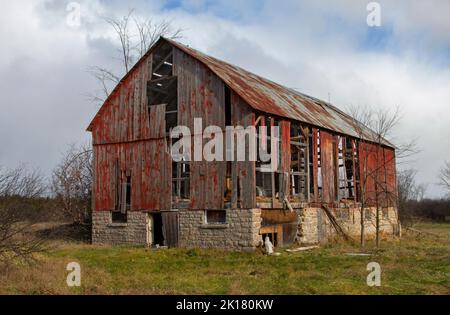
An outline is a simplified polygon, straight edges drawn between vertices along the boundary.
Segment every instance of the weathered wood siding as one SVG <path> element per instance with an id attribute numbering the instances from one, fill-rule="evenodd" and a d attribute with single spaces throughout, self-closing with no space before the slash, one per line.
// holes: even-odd
<path id="1" fill-rule="evenodd" d="M 395 151 L 392 149 L 382 147 L 372 143 L 359 142 L 360 174 L 361 186 L 363 190 L 365 185 L 365 196 L 364 200 L 367 205 L 374 206 L 378 205 L 382 206 L 386 206 L 394 204 L 397 196 L 396 180 Z"/>
<path id="2" fill-rule="evenodd" d="M 148 107 L 147 84 L 151 77 L 152 55 L 150 54 L 139 62 L 119 85 L 102 108 L 93 123 L 92 128 L 94 151 L 94 209 L 109 211 L 117 208 L 117 191 L 120 181 L 131 175 L 131 210 L 168 210 L 178 206 L 172 204 L 172 162 L 165 133 L 165 106 L 161 105 Z M 194 118 L 202 118 L 202 131 L 205 127 L 213 125 L 225 130 L 225 83 L 197 59 L 174 47 L 173 52 L 173 75 L 177 77 L 178 117 L 178 125 L 187 126 L 194 133 Z M 396 193 L 395 150 L 364 142 L 359 142 L 359 171 L 361 183 L 366 176 L 366 202 L 373 203 L 381 198 L 383 203 L 388 199 L 394 202 Z M 312 184 L 311 203 L 337 203 L 337 156 L 339 149 L 337 145 L 337 133 L 312 127 L 312 170 L 310 177 Z M 201 157 L 203 161 L 191 161 L 190 166 L 190 199 L 188 207 L 192 209 L 223 209 L 227 165 L 226 161 L 207 162 Z M 255 162 L 249 161 L 233 161 L 231 165 L 232 187 L 232 204 L 244 208 L 256 208 Z M 290 120 L 278 117 L 281 134 L 279 171 L 281 176 L 280 186 L 289 195 L 289 176 L 291 156 L 290 147 Z M 236 92 L 231 91 L 230 102 L 231 123 L 235 126 L 249 127 L 255 125 L 255 112 Z M 319 141 L 322 189 L 321 198 L 318 189 L 318 146 Z M 201 143 L 201 148 L 211 139 L 203 139 L 201 134 L 192 134 L 192 151 L 195 144 L 194 138 Z M 379 193 L 380 187 L 386 192 L 383 197 Z M 249 144 L 247 140 L 246 146 L 247 154 Z M 377 177 L 366 175 L 376 173 Z M 223 131 L 224 146 L 226 137 Z"/>
<path id="3" fill-rule="evenodd" d="M 225 84 L 205 66 L 187 54 L 175 48 L 174 51 L 174 74 L 178 79 L 178 117 L 179 125 L 187 126 L 194 133 L 194 118 L 202 118 L 202 128 L 201 132 L 208 126 L 217 126 L 224 130 L 225 126 Z M 190 193 L 191 197 L 190 208 L 195 209 L 222 209 L 225 185 L 226 167 L 226 161 L 216 161 L 208 162 L 204 160 L 202 155 L 202 161 L 192 161 L 190 164 L 191 169 L 190 188 Z M 203 139 L 201 134 L 192 134 L 192 158 L 194 158 L 194 139 L 202 144 L 201 149 L 210 139 Z"/>
<path id="4" fill-rule="evenodd" d="M 335 157 L 336 155 L 334 147 L 333 136 L 331 133 L 321 130 L 320 135 L 321 163 L 322 185 L 322 201 L 325 203 L 332 203 L 336 201 L 336 191 L 335 178 L 336 173 L 335 166 Z"/>
<path id="5" fill-rule="evenodd" d="M 256 194 L 255 171 L 255 162 L 248 161 L 249 151 L 249 141 L 246 141 L 245 151 L 246 157 L 246 161 L 235 161 L 232 163 L 233 183 L 233 189 L 237 194 L 237 188 L 239 191 L 240 208 L 246 208 L 250 209 L 256 207 Z M 255 125 L 255 114 L 249 106 L 236 93 L 232 92 L 231 95 L 231 106 L 232 124 L 235 126 L 241 126 L 245 128 Z M 235 151 L 237 147 L 235 144 Z"/>
<path id="6" fill-rule="evenodd" d="M 171 208 L 171 159 L 166 145 L 165 134 L 165 106 L 152 106 L 149 111 L 147 104 L 147 82 L 150 78 L 152 56 L 150 55 L 136 66 L 113 93 L 106 104 L 102 108 L 94 122 L 92 129 L 94 152 L 94 168 L 95 176 L 93 193 L 94 197 L 94 209 L 109 211 L 116 208 L 116 199 L 118 183 L 126 176 L 131 176 L 131 210 L 154 210 Z"/>

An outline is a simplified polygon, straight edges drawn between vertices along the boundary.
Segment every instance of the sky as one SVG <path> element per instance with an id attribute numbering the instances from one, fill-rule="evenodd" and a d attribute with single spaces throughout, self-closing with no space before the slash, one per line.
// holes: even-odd
<path id="1" fill-rule="evenodd" d="M 389 109 L 399 108 L 402 114 L 400 122 L 392 134 L 391 140 L 398 145 L 416 139 L 419 153 L 400 164 L 399 169 L 416 168 L 418 182 L 427 185 L 426 197 L 440 198 L 446 193 L 438 184 L 438 174 L 446 159 L 450 161 L 450 53 L 450 1 L 442 0 L 427 1 L 415 0 L 378 1 L 381 15 L 381 26 L 369 26 L 367 21 L 369 1 L 357 0 L 320 1 L 316 0 L 147 0 L 118 1 L 96 0 L 65 1 L 61 0 L 25 0 L 11 1 L 1 0 L 0 21 L 0 92 L 2 96 L 0 103 L 0 167 L 9 168 L 23 164 L 40 170 L 48 176 L 69 145 L 89 143 L 90 135 L 85 129 L 99 108 L 99 104 L 91 101 L 87 95 L 97 92 L 100 87 L 87 71 L 91 66 L 103 66 L 123 75 L 120 63 L 117 38 L 105 22 L 104 17 L 121 17 L 131 9 L 141 18 L 152 18 L 156 21 L 171 20 L 173 26 L 183 28 L 183 36 L 180 41 L 204 52 L 312 96 L 331 102 L 343 110 L 356 106 Z M 74 7 L 72 1 L 80 8 L 79 25 L 70 23 Z"/>

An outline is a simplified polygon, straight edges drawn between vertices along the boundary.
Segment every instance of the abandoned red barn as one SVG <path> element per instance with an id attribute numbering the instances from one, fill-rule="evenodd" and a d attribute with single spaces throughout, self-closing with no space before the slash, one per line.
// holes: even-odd
<path id="1" fill-rule="evenodd" d="M 330 104 L 285 87 L 171 40 L 162 37 L 124 77 L 102 106 L 87 129 L 92 132 L 94 157 L 93 218 L 92 239 L 94 243 L 157 245 L 252 250 L 261 244 L 263 237 L 267 236 L 277 245 L 293 243 L 316 243 L 325 241 L 336 234 L 359 235 L 363 224 L 365 234 L 373 236 L 378 212 L 380 230 L 385 234 L 396 234 L 399 230 L 396 201 L 395 147 L 386 140 L 373 142 L 373 132 L 357 123 L 349 116 Z M 173 161 L 170 152 L 169 130 L 178 125 L 188 126 L 192 131 L 195 118 L 202 118 L 204 126 L 215 125 L 225 130 L 225 126 L 280 126 L 280 164 L 275 172 L 262 172 L 261 161 Z M 361 206 L 364 210 L 361 219 Z"/>

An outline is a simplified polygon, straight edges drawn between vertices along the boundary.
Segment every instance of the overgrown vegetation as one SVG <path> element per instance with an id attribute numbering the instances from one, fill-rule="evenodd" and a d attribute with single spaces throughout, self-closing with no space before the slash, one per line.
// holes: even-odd
<path id="1" fill-rule="evenodd" d="M 142 248 L 108 247 L 96 247 L 72 243 L 67 243 L 47 254 L 39 254 L 39 264 L 31 266 L 16 266 L 0 276 L 0 293 L 17 293 L 46 294 L 50 293 L 89 294 L 283 294 L 450 294 L 450 224 L 426 224 L 422 223 L 419 228 L 431 230 L 443 236 L 438 238 L 408 233 L 401 239 L 382 242 L 378 253 L 368 257 L 347 255 L 359 251 L 359 247 L 352 247 L 346 244 L 334 244 L 306 252 L 288 253 L 280 248 L 281 256 L 266 256 L 260 253 L 249 253 L 225 252 L 214 250 L 189 250 L 183 249 L 153 250 Z M 73 260 L 81 264 L 81 287 L 77 288 L 66 287 L 66 265 Z M 367 264 L 373 261 L 378 262 L 382 269 L 381 287 L 368 287 L 366 283 L 367 271 Z M 376 244 L 367 242 L 367 248 Z"/>
<path id="2" fill-rule="evenodd" d="M 93 177 L 92 160 L 92 151 L 90 147 L 86 146 L 77 147 L 72 145 L 64 154 L 60 162 L 55 168 L 52 175 L 51 192 L 56 206 L 55 211 L 62 219 L 70 221 L 75 224 L 89 224 L 91 219 L 91 205 Z"/>
<path id="3" fill-rule="evenodd" d="M 0 264 L 7 264 L 13 261 L 29 260 L 35 252 L 42 250 L 42 240 L 38 237 L 26 235 L 32 220 L 36 218 L 36 214 L 42 211 L 45 201 L 42 197 L 46 187 L 42 175 L 37 171 L 29 171 L 23 166 L 18 168 L 9 170 L 4 170 L 0 169 Z"/>

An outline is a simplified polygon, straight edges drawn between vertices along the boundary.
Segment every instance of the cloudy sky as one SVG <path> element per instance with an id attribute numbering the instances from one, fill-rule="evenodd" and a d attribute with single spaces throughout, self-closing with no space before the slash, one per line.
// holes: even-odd
<path id="1" fill-rule="evenodd" d="M 85 95 L 94 93 L 99 87 L 86 71 L 90 66 L 101 65 L 121 72 L 118 60 L 117 40 L 102 18 L 106 16 L 123 16 L 130 8 L 143 17 L 153 17 L 156 21 L 170 18 L 175 26 L 185 29 L 181 41 L 193 47 L 308 94 L 331 102 L 343 109 L 353 106 L 365 106 L 390 108 L 401 107 L 402 119 L 393 136 L 393 141 L 399 143 L 417 139 L 420 152 L 408 163 L 400 166 L 416 168 L 420 182 L 428 185 L 427 197 L 440 197 L 445 193 L 437 184 L 437 175 L 445 159 L 450 160 L 450 42 L 450 1 L 442 0 L 428 1 L 416 0 L 378 1 L 381 7 L 381 27 L 369 27 L 366 21 L 368 0 L 325 1 L 309 0 L 140 0 L 132 1 L 80 0 L 81 16 L 79 28 L 67 23 L 69 0 L 1 0 L 0 21 L 0 90 L 2 97 L 0 104 L 0 166 L 13 167 L 23 163 L 49 173 L 70 143 L 88 143 L 90 135 L 84 131 L 99 107 Z"/>

